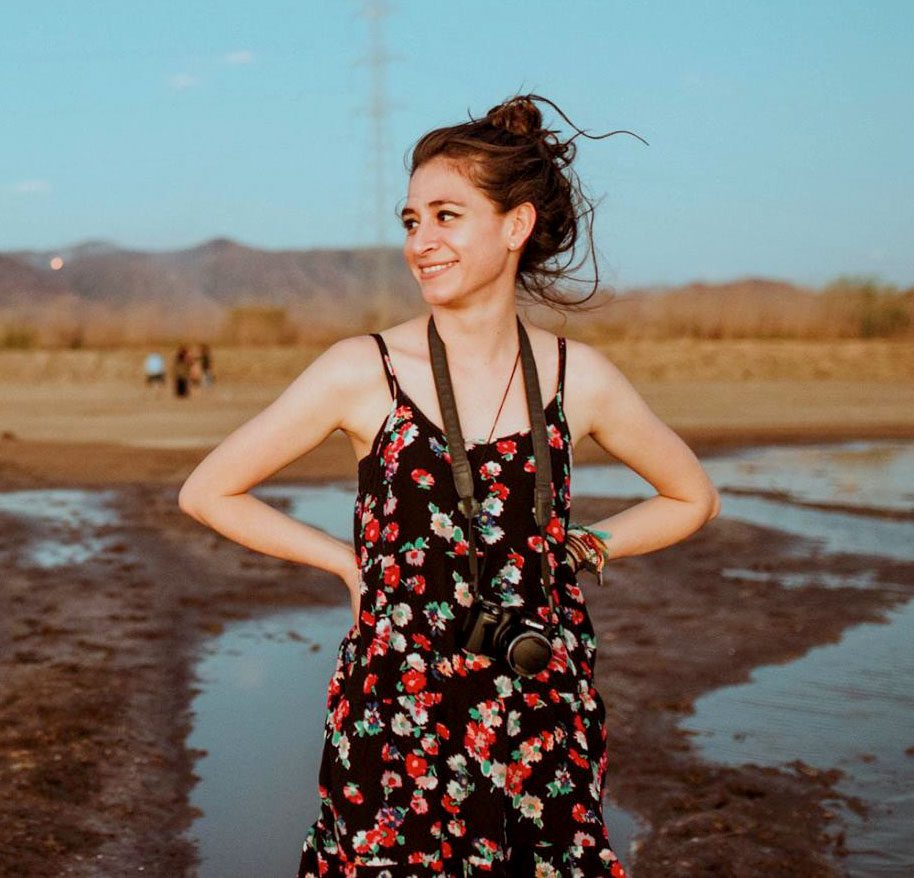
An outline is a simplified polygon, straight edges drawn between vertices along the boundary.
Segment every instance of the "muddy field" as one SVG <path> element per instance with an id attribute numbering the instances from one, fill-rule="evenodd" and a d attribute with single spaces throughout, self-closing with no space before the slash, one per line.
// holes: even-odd
<path id="1" fill-rule="evenodd" d="M 0 441 L 0 490 L 64 487 L 111 488 L 120 523 L 96 528 L 108 550 L 82 563 L 44 570 L 22 562 L 22 548 L 41 535 L 42 524 L 0 515 L 0 660 L 3 681 L 0 720 L 0 857 L 3 876 L 192 876 L 196 851 L 183 834 L 195 816 L 188 802 L 196 755 L 186 750 L 196 647 L 228 621 L 282 608 L 346 602 L 341 582 L 320 572 L 250 552 L 217 536 L 178 511 L 177 489 L 213 437 L 256 411 L 271 388 L 235 389 L 237 406 L 200 397 L 181 415 L 177 400 L 161 400 L 170 416 L 143 422 L 149 399 L 126 404 L 103 396 L 90 405 L 84 395 L 6 384 L 0 398 L 32 403 L 3 409 L 5 438 Z M 596 681 L 608 707 L 611 794 L 621 806 L 642 816 L 651 827 L 634 858 L 621 857 L 640 878 L 659 876 L 841 876 L 842 831 L 838 808 L 865 806 L 843 800 L 833 787 L 839 775 L 796 762 L 790 770 L 705 764 L 677 725 L 698 696 L 719 686 L 747 679 L 754 666 L 796 658 L 815 645 L 836 641 L 846 628 L 879 616 L 900 599 L 897 591 L 877 583 L 914 582 L 914 565 L 858 555 L 820 555 L 797 536 L 720 518 L 683 543 L 649 555 L 615 561 L 606 590 L 583 583 L 599 640 Z M 914 436 L 912 389 L 906 383 L 777 382 L 742 385 L 698 382 L 647 387 L 652 406 L 702 455 L 733 444 L 874 436 Z M 723 564 L 758 572 L 873 573 L 877 585 L 867 590 L 810 585 L 789 590 L 766 583 L 722 578 Z M 352 478 L 355 464 L 349 444 L 337 435 L 274 480 Z M 597 520 L 631 504 L 622 500 L 579 499 L 572 510 L 575 520 Z M 596 445 L 581 443 L 575 462 L 606 459 Z M 298 863 L 292 850 L 289 875 Z"/>

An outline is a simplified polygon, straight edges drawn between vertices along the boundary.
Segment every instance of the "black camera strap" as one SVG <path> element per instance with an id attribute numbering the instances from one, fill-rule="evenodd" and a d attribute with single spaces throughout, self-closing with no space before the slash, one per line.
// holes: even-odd
<path id="1" fill-rule="evenodd" d="M 474 601 L 478 595 L 478 561 L 475 542 L 474 521 L 482 508 L 476 497 L 473 476 L 467 456 L 448 367 L 445 347 L 430 315 L 428 323 L 428 338 L 431 364 L 450 454 L 452 471 L 459 500 L 459 507 L 467 520 L 470 574 Z M 546 527 L 552 515 L 552 469 L 545 418 L 535 361 L 527 333 L 518 316 L 517 321 L 520 352 L 536 464 L 534 513 L 541 537 L 541 571 L 543 587 L 552 613 L 555 609 L 551 586 Z"/>

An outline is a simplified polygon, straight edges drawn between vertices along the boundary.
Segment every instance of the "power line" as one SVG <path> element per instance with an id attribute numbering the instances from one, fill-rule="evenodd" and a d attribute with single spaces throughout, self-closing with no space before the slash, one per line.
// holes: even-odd
<path id="1" fill-rule="evenodd" d="M 394 56 L 388 53 L 385 42 L 384 21 L 391 11 L 391 5 L 385 0 L 364 0 L 360 14 L 368 23 L 368 52 L 364 59 L 369 66 L 371 78 L 371 100 L 367 110 L 371 123 L 373 160 L 369 163 L 374 170 L 376 229 L 375 300 L 377 304 L 376 321 L 379 329 L 385 327 L 389 322 L 392 310 L 392 292 L 390 288 L 387 254 L 387 231 L 390 220 L 388 209 L 388 181 L 387 177 L 389 141 L 388 134 L 388 117 L 392 106 L 389 101 L 387 91 L 387 66 Z"/>

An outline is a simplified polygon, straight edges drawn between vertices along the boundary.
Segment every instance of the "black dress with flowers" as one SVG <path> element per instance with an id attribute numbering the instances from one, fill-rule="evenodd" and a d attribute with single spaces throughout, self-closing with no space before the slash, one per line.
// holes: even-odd
<path id="1" fill-rule="evenodd" d="M 297 877 L 462 878 L 469 876 L 592 878 L 626 876 L 610 844 L 602 813 L 607 764 L 605 706 L 593 682 L 596 642 L 584 596 L 564 558 L 570 506 L 571 442 L 563 410 L 565 338 L 558 338 L 558 390 L 545 409 L 553 475 L 554 511 L 545 540 L 553 578 L 554 615 L 543 589 L 538 553 L 544 548 L 534 517 L 535 460 L 529 428 L 486 443 L 468 444 L 467 451 L 483 512 L 477 521 L 481 595 L 506 606 L 521 607 L 556 627 L 551 664 L 535 677 L 520 677 L 504 661 L 460 649 L 458 635 L 471 602 L 465 518 L 459 512 L 445 433 L 399 388 L 382 335 L 375 334 L 393 398 L 390 410 L 367 455 L 359 463 L 354 518 L 355 549 L 360 569 L 361 616 L 341 641 L 328 690 L 323 753 L 319 776 L 320 813 L 304 841 Z"/>

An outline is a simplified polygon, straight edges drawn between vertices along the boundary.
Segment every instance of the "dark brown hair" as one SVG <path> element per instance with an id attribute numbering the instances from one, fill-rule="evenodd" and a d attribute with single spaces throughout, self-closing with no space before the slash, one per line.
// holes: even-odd
<path id="1" fill-rule="evenodd" d="M 450 160 L 475 185 L 484 192 L 499 212 L 504 213 L 525 202 L 530 201 L 536 209 L 535 225 L 524 246 L 518 267 L 517 286 L 531 299 L 557 309 L 574 310 L 593 296 L 599 287 L 599 273 L 594 252 L 592 229 L 594 206 L 583 193 L 580 181 L 571 164 L 576 154 L 575 138 L 581 134 L 594 140 L 628 131 L 615 131 L 600 135 L 591 135 L 577 128 L 553 102 L 536 94 L 512 96 L 489 110 L 485 117 L 467 122 L 430 131 L 416 142 L 407 166 L 410 176 L 423 164 L 439 156 Z M 587 217 L 587 238 L 595 272 L 592 291 L 583 299 L 569 300 L 554 289 L 558 279 L 568 278 L 583 265 L 587 255 L 576 261 L 575 251 L 579 236 L 579 222 Z M 543 115 L 534 101 L 548 102 L 578 133 L 563 142 L 554 130 L 543 128 Z"/>

